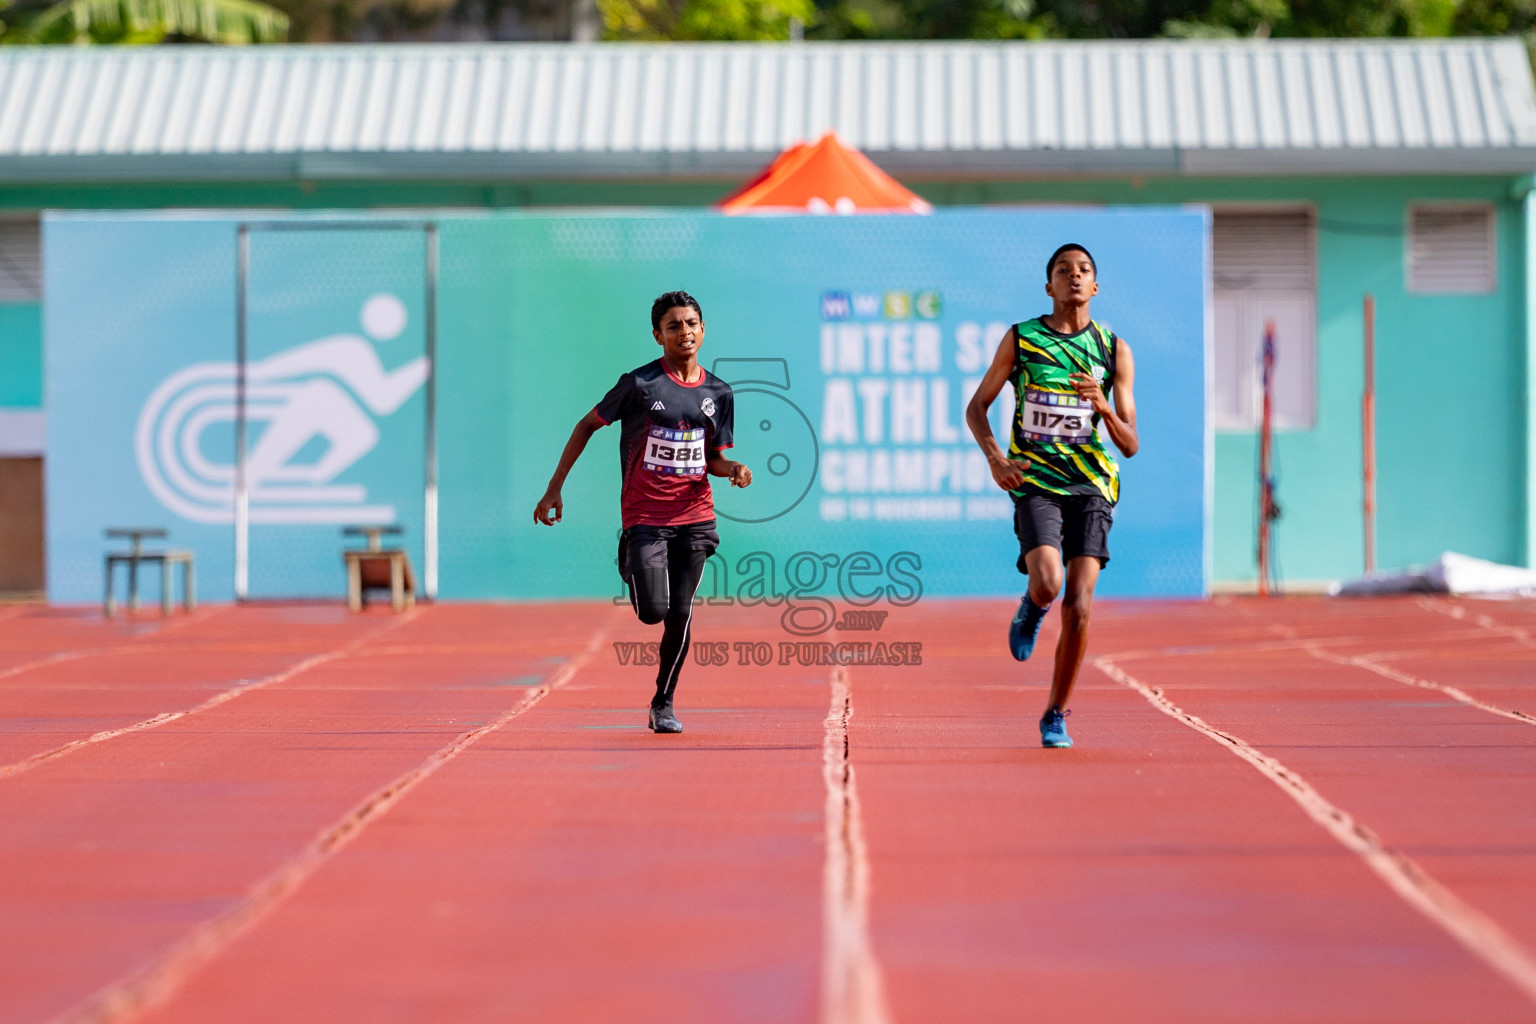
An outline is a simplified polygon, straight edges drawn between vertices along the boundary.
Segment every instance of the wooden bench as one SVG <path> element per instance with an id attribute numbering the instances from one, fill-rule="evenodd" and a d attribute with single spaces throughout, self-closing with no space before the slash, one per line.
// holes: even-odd
<path id="1" fill-rule="evenodd" d="M 108 539 L 127 538 L 131 540 L 131 550 L 124 552 L 110 552 L 106 555 L 105 574 L 106 578 L 104 612 L 107 617 L 113 616 L 116 610 L 114 579 L 116 567 L 120 564 L 126 565 L 128 581 L 128 611 L 133 614 L 139 610 L 138 567 L 141 562 L 159 563 L 161 571 L 161 609 L 165 616 L 173 612 L 173 567 L 179 564 L 182 568 L 183 602 L 186 612 L 194 611 L 196 605 L 194 555 L 190 550 L 169 549 L 146 552 L 141 545 L 144 538 L 162 539 L 167 536 L 166 530 L 154 528 L 112 528 L 105 531 Z"/>
<path id="2" fill-rule="evenodd" d="M 344 549 L 343 555 L 348 577 L 348 606 L 353 611 L 360 611 L 365 605 L 366 592 L 370 589 L 390 589 L 392 609 L 398 613 L 414 605 L 416 584 L 407 553 L 402 548 L 382 549 L 381 538 L 384 534 L 400 535 L 404 527 L 394 526 L 351 526 L 343 529 L 343 536 L 367 536 L 366 549 Z"/>

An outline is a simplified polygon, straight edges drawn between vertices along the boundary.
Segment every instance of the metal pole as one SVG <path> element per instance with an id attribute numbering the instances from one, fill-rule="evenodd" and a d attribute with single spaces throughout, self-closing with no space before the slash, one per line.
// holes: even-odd
<path id="1" fill-rule="evenodd" d="M 237 230 L 237 318 L 235 396 L 236 413 L 235 428 L 235 598 L 241 602 L 248 596 L 248 539 L 249 517 L 246 452 L 247 448 L 247 294 L 249 259 L 249 227 L 242 223 Z"/>
<path id="2" fill-rule="evenodd" d="M 1367 576 L 1376 573 L 1376 463 L 1374 354 L 1375 342 L 1375 307 L 1373 295 L 1365 294 L 1364 299 L 1364 384 L 1362 403 L 1362 438 L 1364 513 L 1364 566 Z"/>
<path id="3" fill-rule="evenodd" d="M 1270 592 L 1272 553 L 1271 524 L 1276 515 L 1273 491 L 1272 456 L 1272 398 L 1275 351 L 1275 326 L 1272 320 L 1266 322 L 1262 347 L 1262 408 L 1260 430 L 1258 571 L 1258 595 L 1267 598 Z"/>
<path id="4" fill-rule="evenodd" d="M 435 599 L 438 587 L 438 481 L 436 415 L 437 343 L 437 298 L 439 267 L 439 232 L 435 222 L 426 225 L 426 352 L 429 372 L 426 380 L 424 552 L 424 592 L 427 599 Z"/>

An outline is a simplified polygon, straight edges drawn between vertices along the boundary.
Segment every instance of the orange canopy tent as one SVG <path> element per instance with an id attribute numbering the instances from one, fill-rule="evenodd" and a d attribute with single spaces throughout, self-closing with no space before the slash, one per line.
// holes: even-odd
<path id="1" fill-rule="evenodd" d="M 799 143 L 782 152 L 763 173 L 718 205 L 727 214 L 769 211 L 808 211 L 814 213 L 928 213 L 932 206 L 896 181 L 856 149 L 845 145 L 830 131 L 814 144 Z"/>

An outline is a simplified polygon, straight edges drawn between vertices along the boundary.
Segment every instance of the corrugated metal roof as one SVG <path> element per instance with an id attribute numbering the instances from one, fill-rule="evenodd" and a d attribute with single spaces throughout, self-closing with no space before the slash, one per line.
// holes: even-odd
<path id="1" fill-rule="evenodd" d="M 680 177 L 741 176 L 787 145 L 834 129 L 889 170 L 916 177 L 1010 176 L 1077 171 L 1124 174 L 1522 172 L 1536 169 L 1536 92 L 1523 43 L 1511 38 L 1421 41 L 1147 41 L 1078 43 L 564 44 L 0 49 L 0 180 L 79 178 Z"/>

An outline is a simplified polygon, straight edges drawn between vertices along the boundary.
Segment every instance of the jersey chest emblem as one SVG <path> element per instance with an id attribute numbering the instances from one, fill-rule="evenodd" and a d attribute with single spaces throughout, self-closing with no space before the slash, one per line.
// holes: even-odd
<path id="1" fill-rule="evenodd" d="M 705 430 L 700 428 L 682 430 L 651 426 L 648 432 L 643 460 L 644 467 L 650 471 L 664 474 L 701 476 L 705 474 L 704 453 Z"/>
<path id="2" fill-rule="evenodd" d="M 701 410 L 706 417 L 711 417 L 715 414 L 716 406 L 711 397 L 705 397 L 701 404 Z"/>
<path id="3" fill-rule="evenodd" d="M 651 411 L 663 411 L 665 407 L 663 403 L 658 400 L 653 403 L 651 407 Z"/>

